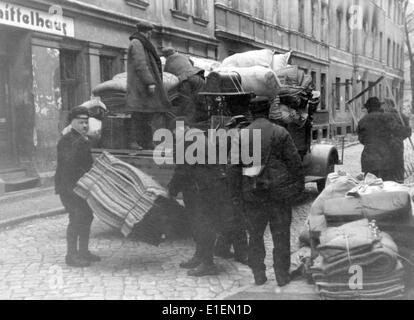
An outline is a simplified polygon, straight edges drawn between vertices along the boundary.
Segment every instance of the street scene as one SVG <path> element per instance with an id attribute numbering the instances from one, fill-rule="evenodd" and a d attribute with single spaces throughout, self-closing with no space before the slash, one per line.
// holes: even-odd
<path id="1" fill-rule="evenodd" d="M 327 300 L 414 300 L 414 103 L 414 56 L 411 45 L 414 29 L 414 3 L 409 0 L 376 1 L 304 0 L 216 0 L 145 1 L 141 0 L 9 0 L 0 2 L 0 300 L 183 300 L 188 301 Z"/>

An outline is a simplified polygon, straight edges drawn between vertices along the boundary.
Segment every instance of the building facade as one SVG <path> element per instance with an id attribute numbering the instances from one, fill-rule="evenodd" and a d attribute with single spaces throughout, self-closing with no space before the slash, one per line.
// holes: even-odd
<path id="1" fill-rule="evenodd" d="M 404 52 L 403 9 L 398 0 L 258 0 L 251 1 L 237 0 L 216 0 L 216 38 L 220 40 L 219 57 L 223 58 L 230 54 L 256 48 L 271 48 L 282 53 L 293 49 L 293 59 L 292 64 L 296 64 L 306 72 L 311 74 L 322 95 L 320 109 L 315 118 L 314 139 L 326 138 L 338 135 L 344 135 L 356 131 L 357 119 L 361 118 L 363 102 L 371 95 L 377 95 L 381 98 L 393 94 L 398 101 L 403 97 L 403 56 Z M 383 74 L 390 86 L 389 91 L 384 82 L 350 107 L 345 102 L 377 80 Z"/>
<path id="2" fill-rule="evenodd" d="M 152 41 L 160 52 L 163 46 L 173 46 L 180 52 L 199 57 L 220 60 L 234 53 L 260 48 L 270 48 L 282 53 L 293 50 L 292 62 L 311 75 L 322 94 L 322 102 L 315 118 L 314 140 L 353 132 L 362 111 L 363 100 L 349 107 L 344 102 L 384 74 L 389 82 L 391 91 L 383 83 L 370 93 L 383 97 L 392 93 L 400 100 L 403 90 L 403 62 L 404 42 L 402 9 L 397 0 L 163 0 L 0 0 L 0 165 L 22 165 L 35 172 L 53 171 L 56 163 L 56 145 L 70 108 L 89 99 L 93 87 L 125 70 L 125 60 L 130 34 L 135 31 L 137 21 L 150 21 L 156 26 Z"/>
<path id="3" fill-rule="evenodd" d="M 70 109 L 90 99 L 92 88 L 103 81 L 109 80 L 116 74 L 125 71 L 126 50 L 129 44 L 129 36 L 136 30 L 135 26 L 138 21 L 149 21 L 155 25 L 152 41 L 160 53 L 163 46 L 172 46 L 181 52 L 204 58 L 216 59 L 218 43 L 214 36 L 214 2 L 205 0 L 81 0 L 31 0 L 27 1 L 11 0 L 6 1 L 0 0 L 0 76 L 1 80 L 0 101 L 0 166 L 4 167 L 17 165 L 22 166 L 35 173 L 53 171 L 56 164 L 56 145 Z"/>

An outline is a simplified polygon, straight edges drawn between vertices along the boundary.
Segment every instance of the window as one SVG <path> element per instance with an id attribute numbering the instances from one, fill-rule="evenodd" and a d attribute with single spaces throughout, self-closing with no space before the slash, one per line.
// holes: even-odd
<path id="1" fill-rule="evenodd" d="M 352 127 L 351 126 L 347 126 L 346 129 L 346 133 L 348 134 L 352 134 Z"/>
<path id="2" fill-rule="evenodd" d="M 189 0 L 173 0 L 173 7 L 171 10 L 173 17 L 184 20 L 188 20 L 189 16 Z"/>
<path id="3" fill-rule="evenodd" d="M 264 0 L 256 0 L 255 3 L 255 17 L 259 19 L 264 19 Z"/>
<path id="4" fill-rule="evenodd" d="M 149 2 L 146 0 L 126 0 L 126 4 L 127 3 L 132 6 L 137 7 L 144 10 L 149 6 Z"/>
<path id="5" fill-rule="evenodd" d="M 362 103 L 362 105 L 365 105 L 366 101 L 366 94 L 365 94 L 361 97 Z M 362 89 L 361 87 L 361 91 L 364 91 L 366 87 L 366 83 L 367 82 L 363 81 L 361 83 Z"/>
<path id="6" fill-rule="evenodd" d="M 328 138 L 328 129 L 323 129 L 322 134 L 323 134 L 323 138 L 325 139 Z"/>
<path id="7" fill-rule="evenodd" d="M 387 65 L 390 66 L 391 58 L 391 41 L 389 38 L 387 41 Z"/>
<path id="8" fill-rule="evenodd" d="M 329 17 L 328 12 L 328 8 L 327 4 L 323 3 L 321 7 L 322 12 L 321 17 L 321 38 L 322 42 L 327 42 L 328 28 Z"/>
<path id="9" fill-rule="evenodd" d="M 311 10 L 311 14 L 312 30 L 312 36 L 316 36 L 316 27 L 317 23 L 318 7 L 318 1 L 316 0 L 312 0 Z"/>
<path id="10" fill-rule="evenodd" d="M 305 21 L 304 4 L 304 0 L 298 0 L 298 16 L 299 22 L 298 31 L 304 33 L 305 31 L 304 25 Z"/>
<path id="11" fill-rule="evenodd" d="M 205 26 L 208 24 L 208 5 L 207 0 L 194 0 L 194 20 L 193 18 L 194 23 L 199 24 Z"/>
<path id="12" fill-rule="evenodd" d="M 378 97 L 381 101 L 383 97 L 382 88 L 382 84 L 379 84 L 379 92 Z"/>
<path id="13" fill-rule="evenodd" d="M 311 71 L 311 75 L 313 84 L 316 86 L 317 82 L 317 73 L 315 71 Z"/>
<path id="14" fill-rule="evenodd" d="M 229 0 L 228 5 L 230 7 L 236 10 L 240 9 L 239 8 L 239 0 Z"/>
<path id="15" fill-rule="evenodd" d="M 336 44 L 337 48 L 341 48 L 341 44 L 342 30 L 342 11 L 338 10 L 337 13 L 337 29 L 336 40 Z"/>
<path id="16" fill-rule="evenodd" d="M 395 67 L 395 55 L 396 57 L 395 52 L 396 49 L 395 42 L 393 42 L 392 61 L 392 67 Z"/>
<path id="17" fill-rule="evenodd" d="M 80 76 L 78 60 L 79 54 L 77 51 L 61 49 L 60 52 L 60 64 L 61 86 L 62 103 L 62 107 L 64 111 L 68 111 L 74 106 L 78 105 L 78 97 L 80 81 Z"/>
<path id="18" fill-rule="evenodd" d="M 369 98 L 373 97 L 375 95 L 374 92 L 374 87 L 372 87 L 374 83 L 372 82 L 368 82 L 369 87 L 371 87 L 371 88 L 368 93 Z"/>
<path id="19" fill-rule="evenodd" d="M 391 18 L 391 14 L 392 4 L 392 0 L 388 0 L 388 17 Z"/>
<path id="20" fill-rule="evenodd" d="M 327 82 L 326 75 L 325 73 L 321 73 L 321 82 L 320 86 L 321 94 L 321 110 L 326 110 L 326 89 L 327 91 L 326 84 Z"/>
<path id="21" fill-rule="evenodd" d="M 350 99 L 350 94 L 351 88 L 351 84 L 349 79 L 346 80 L 345 91 L 345 101 L 351 100 Z M 349 111 L 349 107 L 346 103 L 346 111 Z"/>
<path id="22" fill-rule="evenodd" d="M 113 68 L 114 70 L 114 62 L 115 58 L 110 56 L 100 56 L 100 68 L 101 78 L 101 82 L 104 82 L 112 79 L 114 75 Z"/>
<path id="23" fill-rule="evenodd" d="M 319 135 L 318 130 L 313 130 L 312 133 L 312 139 L 314 140 L 318 140 Z"/>
<path id="24" fill-rule="evenodd" d="M 340 78 L 336 78 L 335 85 L 335 104 L 336 110 L 340 110 L 341 106 L 341 82 L 340 84 L 341 79 Z"/>
<path id="25" fill-rule="evenodd" d="M 337 135 L 340 135 L 338 136 L 342 135 L 342 127 L 337 127 Z"/>
<path id="26" fill-rule="evenodd" d="M 382 63 L 383 60 L 383 34 L 384 33 L 380 32 L 380 37 L 379 52 L 379 58 Z"/>

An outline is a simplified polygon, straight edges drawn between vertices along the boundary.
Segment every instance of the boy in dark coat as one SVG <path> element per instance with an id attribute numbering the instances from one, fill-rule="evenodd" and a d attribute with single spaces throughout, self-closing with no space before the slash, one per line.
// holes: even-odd
<path id="1" fill-rule="evenodd" d="M 154 147 L 153 142 L 153 135 L 156 130 L 166 127 L 166 113 L 171 107 L 167 94 L 164 89 L 163 84 L 162 64 L 155 48 L 149 39 L 153 28 L 151 24 L 145 22 L 137 23 L 137 32 L 130 37 L 131 42 L 128 51 L 127 82 L 127 111 L 132 112 L 132 121 L 131 130 L 130 147 L 134 149 L 151 149 Z"/>
<path id="2" fill-rule="evenodd" d="M 86 201 L 75 194 L 74 189 L 78 180 L 92 168 L 93 161 L 90 144 L 86 136 L 89 128 L 88 122 L 89 118 L 89 112 L 87 108 L 81 107 L 75 107 L 70 112 L 71 131 L 62 137 L 59 142 L 57 148 L 57 168 L 55 176 L 55 189 L 69 215 L 69 224 L 67 230 L 67 250 L 66 261 L 67 265 L 75 267 L 87 267 L 92 262 L 100 261 L 100 258 L 89 251 L 89 240 L 90 230 L 93 218 L 93 214 Z"/>

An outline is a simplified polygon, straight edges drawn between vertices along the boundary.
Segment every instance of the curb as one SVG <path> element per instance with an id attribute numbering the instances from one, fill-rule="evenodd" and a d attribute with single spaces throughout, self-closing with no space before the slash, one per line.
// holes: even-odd
<path id="1" fill-rule="evenodd" d="M 5 220 L 0 222 L 0 229 L 3 229 L 18 225 L 25 222 L 32 220 L 44 218 L 47 218 L 59 215 L 62 215 L 66 213 L 66 210 L 62 207 L 58 208 L 53 209 L 27 216 L 20 217 L 18 218 Z"/>

